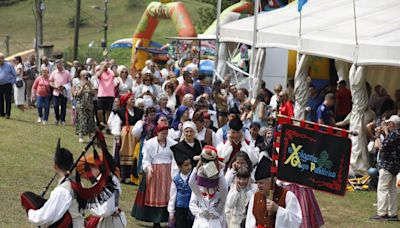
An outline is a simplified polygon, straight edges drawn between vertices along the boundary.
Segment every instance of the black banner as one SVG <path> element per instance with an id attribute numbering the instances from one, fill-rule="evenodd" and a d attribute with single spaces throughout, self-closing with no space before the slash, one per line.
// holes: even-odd
<path id="1" fill-rule="evenodd" d="M 344 195 L 346 190 L 351 150 L 351 140 L 347 138 L 286 124 L 284 124 L 281 133 L 278 170 L 278 179 L 285 181 L 307 186 L 316 190 L 320 190 L 339 195 Z"/>

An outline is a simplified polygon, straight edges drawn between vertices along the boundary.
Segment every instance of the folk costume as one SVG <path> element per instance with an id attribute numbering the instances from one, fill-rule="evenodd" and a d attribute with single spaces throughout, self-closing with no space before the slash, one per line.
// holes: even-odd
<path id="1" fill-rule="evenodd" d="M 248 142 L 242 136 L 242 139 L 238 142 L 234 142 L 230 140 L 229 139 L 223 142 L 220 142 L 217 147 L 218 153 L 218 154 L 223 160 L 227 165 L 227 167 L 230 167 L 237 153 L 240 151 L 247 153 L 254 167 L 257 164 L 258 160 L 259 149 L 257 147 L 253 147 L 249 146 Z M 240 119 L 236 118 L 233 118 L 229 123 L 229 128 L 236 131 L 241 131 L 243 127 L 243 125 Z"/>
<path id="2" fill-rule="evenodd" d="M 146 172 L 143 177 L 139 186 L 138 192 L 137 192 L 131 215 L 138 220 L 148 222 L 156 223 L 167 222 L 168 220 L 168 213 L 167 209 L 170 193 L 170 188 L 172 180 L 171 173 L 171 166 L 173 158 L 173 155 L 170 147 L 176 144 L 176 142 L 166 137 L 165 145 L 158 140 L 158 134 L 164 131 L 168 131 L 168 125 L 158 124 L 155 131 L 157 136 L 152 138 L 144 143 L 143 154 L 143 170 Z"/>
<path id="3" fill-rule="evenodd" d="M 283 183 L 282 187 L 287 190 L 293 192 L 299 202 L 301 208 L 302 214 L 302 222 L 300 226 L 302 228 L 316 228 L 320 227 L 324 224 L 324 220 L 317 201 L 314 194 L 313 190 L 311 188 L 300 186 L 296 184 L 288 183 Z"/>
<path id="4" fill-rule="evenodd" d="M 222 228 L 226 227 L 226 221 L 224 211 L 227 194 L 227 188 L 225 180 L 221 163 L 219 163 L 220 167 L 219 171 L 214 165 L 218 160 L 216 149 L 211 146 L 205 146 L 200 157 L 203 162 L 202 166 L 198 168 L 194 168 L 189 180 L 189 185 L 192 189 L 192 193 L 189 206 L 190 210 L 195 217 L 193 228 Z M 214 168 L 210 167 L 214 166 Z"/>
<path id="5" fill-rule="evenodd" d="M 192 227 L 194 218 L 190 211 L 189 206 L 191 195 L 191 189 L 189 185 L 189 178 L 192 173 L 184 174 L 180 172 L 173 177 L 170 190 L 170 197 L 168 207 L 169 217 L 173 216 L 175 219 L 175 223 L 169 225 L 177 228 L 183 228 Z M 183 154 L 173 151 L 174 158 L 178 166 L 181 166 L 184 162 L 190 158 Z"/>
<path id="6" fill-rule="evenodd" d="M 133 172 L 133 165 L 137 162 L 138 158 L 134 156 L 134 151 L 136 144 L 138 140 L 131 134 L 131 130 L 136 123 L 143 118 L 143 110 L 139 109 L 135 107 L 127 108 L 127 102 L 130 98 L 135 96 L 131 93 L 129 93 L 120 98 L 121 108 L 114 117 L 111 126 L 111 133 L 116 137 L 120 137 L 120 146 L 116 146 L 116 151 L 114 156 L 119 158 L 120 167 L 121 171 L 121 178 L 123 181 L 127 178 L 129 178 Z"/>
<path id="7" fill-rule="evenodd" d="M 186 128 L 190 128 L 195 132 L 194 141 L 193 143 L 188 143 L 185 138 L 183 133 L 182 138 L 182 140 L 178 143 L 170 148 L 175 153 L 179 153 L 183 154 L 191 159 L 192 165 L 193 168 L 197 165 L 197 161 L 194 160 L 194 157 L 200 155 L 203 147 L 202 143 L 198 140 L 196 139 L 198 134 L 197 135 L 197 131 L 196 127 L 193 122 L 189 121 L 185 121 L 183 125 L 182 130 L 183 132 Z M 174 160 L 174 169 L 178 169 L 175 166 L 177 165 L 176 161 Z"/>
<path id="8" fill-rule="evenodd" d="M 265 194 L 260 191 L 254 193 L 249 202 L 246 219 L 246 228 L 276 227 L 277 228 L 299 228 L 302 221 L 302 213 L 299 202 L 293 193 L 276 185 L 274 185 L 273 201 L 280 206 L 275 214 L 269 216 L 266 207 L 267 199 Z M 256 181 L 262 180 L 271 177 L 271 161 L 265 155 L 260 161 L 256 169 L 255 176 Z M 268 225 L 273 224 L 275 225 Z"/>
<path id="9" fill-rule="evenodd" d="M 37 226 L 43 226 L 45 227 L 61 223 L 65 225 L 69 224 L 73 227 L 84 227 L 84 219 L 77 202 L 74 191 L 71 185 L 71 180 L 65 176 L 58 180 L 58 186 L 52 191 L 48 200 L 38 209 L 30 209 L 29 205 L 35 204 L 38 202 L 32 202 L 40 196 L 33 197 L 29 197 L 33 201 L 27 200 L 25 192 L 21 197 L 22 204 L 26 208 L 29 222 Z M 65 170 L 65 172 L 70 169 L 73 163 L 73 158 L 72 153 L 68 150 L 60 147 L 60 141 L 59 139 L 54 158 L 54 163 L 61 169 Z M 29 195 L 33 195 L 35 193 L 30 193 Z"/>
<path id="10" fill-rule="evenodd" d="M 227 218 L 228 228 L 241 228 L 241 223 L 245 220 L 247 213 L 247 206 L 252 195 L 256 192 L 257 188 L 256 184 L 251 184 L 251 180 L 249 185 L 245 188 L 238 191 L 235 183 L 232 185 L 227 196 L 227 200 L 226 204 L 225 211 Z"/>

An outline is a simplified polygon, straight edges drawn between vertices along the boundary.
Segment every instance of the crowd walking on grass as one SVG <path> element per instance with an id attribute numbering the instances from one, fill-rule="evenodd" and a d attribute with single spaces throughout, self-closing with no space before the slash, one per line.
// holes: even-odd
<path id="1" fill-rule="evenodd" d="M 223 80 L 212 81 L 210 76 L 200 72 L 196 66 L 180 64 L 171 59 L 163 67 L 148 59 L 145 68 L 132 74 L 128 68 L 112 60 L 98 62 L 89 58 L 83 63 L 75 61 L 69 66 L 62 58 L 51 61 L 43 56 L 39 67 L 33 54 L 25 64 L 17 55 L 12 63 L 5 61 L 5 56 L 0 53 L 0 116 L 10 119 L 13 104 L 22 111 L 29 106 L 37 108 L 37 123 L 50 125 L 50 116 L 54 114 L 54 126 L 74 125 L 80 143 L 88 142 L 98 129 L 112 136 L 112 158 L 119 171 L 111 177 L 117 189 L 107 201 L 98 204 L 90 213 L 100 218 L 104 227 L 127 227 L 126 217 L 119 207 L 119 197 L 122 193 L 120 184 L 138 185 L 131 211 L 125 211 L 139 221 L 151 223 L 156 227 L 166 224 L 170 227 L 220 228 L 234 227 L 320 227 L 324 225 L 323 217 L 312 189 L 272 178 L 270 171 L 274 137 L 273 119 L 278 114 L 294 117 L 294 83 L 290 79 L 285 87 L 279 84 L 274 86 L 274 91 L 268 90 L 264 81 L 255 99 L 251 99 L 248 90 L 231 82 L 231 75 L 226 75 Z M 371 167 L 377 169 L 377 215 L 371 219 L 390 221 L 398 220 L 397 207 L 396 176 L 400 170 L 400 89 L 395 92 L 393 100 L 382 86 L 378 85 L 373 90 L 368 83 L 369 105 L 364 122 L 369 131 Z M 347 128 L 352 105 L 351 94 L 345 81 L 339 81 L 336 85 L 320 88 L 309 78 L 308 83 L 307 120 L 322 124 Z M 60 219 L 64 212 L 74 210 L 76 199 L 68 187 L 63 184 L 54 189 L 45 208 L 28 211 L 29 222 L 37 225 L 49 225 Z M 55 158 L 56 170 L 62 177 L 72 164 L 72 155 L 65 147 L 62 152 L 57 152 L 61 159 Z M 84 222 L 82 212 L 77 209 L 72 218 L 74 227 L 83 227 Z M 95 161 L 85 161 L 90 163 L 95 177 L 100 178 Z M 272 201 L 267 195 L 274 186 L 274 196 Z M 66 123 L 66 115 L 71 116 L 71 123 Z M 49 112 L 52 105 L 54 112 Z"/>

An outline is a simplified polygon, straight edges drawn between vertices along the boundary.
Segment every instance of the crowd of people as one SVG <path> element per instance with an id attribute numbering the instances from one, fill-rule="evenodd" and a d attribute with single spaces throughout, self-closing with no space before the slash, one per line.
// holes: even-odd
<path id="1" fill-rule="evenodd" d="M 12 86 L 14 90 L 14 101 L 18 108 L 26 104 L 35 104 L 38 110 L 38 122 L 48 123 L 51 100 L 54 108 L 56 125 L 65 125 L 68 101 L 72 104 L 71 118 L 80 142 L 86 142 L 85 137 L 91 137 L 98 127 L 113 136 L 113 156 L 120 171 L 119 178 L 121 183 L 139 185 L 131 214 L 136 220 L 153 223 L 155 228 L 165 221 L 176 227 L 320 227 L 325 223 L 312 189 L 271 179 L 270 171 L 273 143 L 273 121 L 277 113 L 293 118 L 295 97 L 293 81 L 289 81 L 284 91 L 281 84 L 276 84 L 272 93 L 262 82 L 261 89 L 255 99 L 250 99 L 248 90 L 231 83 L 229 75 L 211 85 L 208 75 L 200 74 L 196 66 L 180 67 L 170 59 L 162 69 L 149 59 L 144 69 L 131 75 L 127 67 L 118 64 L 113 60 L 97 63 L 89 58 L 84 64 L 74 61 L 69 71 L 65 69 L 63 59 L 56 59 L 53 64 L 44 57 L 39 71 L 34 65 L 34 56 L 24 65 L 19 57 L 15 58 L 14 65 L 4 61 L 4 55 L 0 54 L 0 66 L 1 116 L 10 117 Z M 397 220 L 396 177 L 400 167 L 400 90 L 396 90 L 394 101 L 382 86 L 375 86 L 375 93 L 371 95 L 371 88 L 368 84 L 369 106 L 365 113 L 364 124 L 369 128 L 371 167 L 377 167 L 379 171 L 378 196 L 378 215 L 373 219 L 384 220 Z M 319 89 L 309 80 L 309 96 L 306 110 L 307 120 L 331 126 L 348 127 L 352 104 L 351 93 L 343 79 L 337 85 Z M 273 200 L 268 197 L 271 188 L 275 188 Z M 6 112 L 3 106 L 3 95 L 6 102 Z"/>

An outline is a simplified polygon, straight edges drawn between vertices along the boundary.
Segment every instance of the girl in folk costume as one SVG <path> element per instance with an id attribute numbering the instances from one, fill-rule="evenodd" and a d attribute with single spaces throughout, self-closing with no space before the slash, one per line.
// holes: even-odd
<path id="1" fill-rule="evenodd" d="M 167 207 L 169 200 L 171 180 L 172 182 L 171 173 L 171 164 L 173 159 L 173 155 L 170 147 L 176 144 L 175 141 L 168 139 L 168 126 L 163 124 L 158 124 L 155 131 L 156 136 L 145 142 L 143 150 L 143 169 L 145 172 L 138 189 L 132 211 L 132 216 L 141 221 L 150 222 L 154 223 L 154 227 L 160 227 L 160 222 L 168 222 L 168 214 Z"/>
<path id="2" fill-rule="evenodd" d="M 294 194 L 274 184 L 273 196 L 273 200 L 268 199 L 271 189 L 271 182 L 275 182 L 271 177 L 271 162 L 267 157 L 263 156 L 256 168 L 255 177 L 258 189 L 258 191 L 253 194 L 249 202 L 246 219 L 246 228 L 276 227 L 277 228 L 298 228 L 302 221 L 302 214 L 299 202 Z"/>
<path id="3" fill-rule="evenodd" d="M 227 216 L 228 226 L 230 228 L 240 228 L 243 222 L 246 217 L 247 211 L 247 206 L 250 199 L 252 195 L 256 192 L 257 186 L 252 183 L 250 176 L 251 172 L 246 167 L 238 168 L 236 175 L 235 182 L 231 187 L 227 197 L 227 201 L 225 211 Z"/>
<path id="4" fill-rule="evenodd" d="M 134 162 L 133 167 L 132 174 L 130 178 L 132 183 L 138 185 L 142 170 L 143 150 L 144 142 L 154 137 L 154 130 L 156 126 L 156 109 L 152 106 L 151 106 L 147 108 L 146 107 L 144 120 L 138 121 L 132 129 L 132 135 L 136 138 L 136 143 L 134 146 L 134 152 L 133 156 Z"/>
<path id="5" fill-rule="evenodd" d="M 173 151 L 174 158 L 179 168 L 179 173 L 173 177 L 173 180 L 171 184 L 170 194 L 170 198 L 168 206 L 169 218 L 169 226 L 177 228 L 185 228 L 192 227 L 194 218 L 190 211 L 189 206 L 191 195 L 191 190 L 188 182 L 192 169 L 192 165 L 191 158 L 182 153 Z"/>
<path id="6" fill-rule="evenodd" d="M 218 144 L 217 148 L 219 155 L 227 165 L 227 167 L 231 167 L 233 160 L 238 152 L 242 151 L 248 154 L 253 166 L 257 165 L 258 159 L 259 150 L 257 147 L 253 147 L 249 146 L 249 144 L 245 139 L 243 135 L 243 130 L 242 132 L 243 124 L 239 118 L 235 117 L 229 122 L 229 126 L 228 137 L 227 141 L 221 142 Z"/>
<path id="7" fill-rule="evenodd" d="M 133 155 L 135 146 L 136 140 L 132 134 L 131 135 L 131 130 L 137 121 L 141 120 L 143 116 L 143 110 L 134 107 L 134 93 L 128 93 L 120 98 L 120 102 L 121 108 L 114 117 L 111 123 L 111 132 L 116 138 L 117 144 L 120 144 L 120 149 L 118 150 L 119 146 L 116 147 L 115 157 L 119 157 L 121 172 L 121 182 L 125 183 L 126 178 L 130 178 L 132 172 L 132 168 L 134 161 Z"/>
<path id="8" fill-rule="evenodd" d="M 214 147 L 206 145 L 199 157 L 199 161 L 196 168 L 195 167 L 189 181 L 189 185 L 192 189 L 192 193 L 189 207 L 192 213 L 195 217 L 193 228 L 226 228 L 226 221 L 224 211 L 227 194 L 227 190 L 226 183 L 223 172 L 223 163 L 219 162 L 219 159 L 217 155 L 217 151 Z"/>
<path id="9" fill-rule="evenodd" d="M 191 159 L 192 168 L 193 167 L 195 167 L 197 163 L 194 159 L 194 157 L 200 155 L 203 147 L 201 143 L 197 138 L 198 133 L 197 132 L 196 127 L 194 123 L 190 121 L 187 121 L 183 123 L 182 131 L 183 129 L 182 137 L 181 141 L 175 145 L 170 148 L 174 152 L 184 154 Z M 174 162 L 174 167 L 175 165 L 175 160 Z"/>
<path id="10" fill-rule="evenodd" d="M 242 168 L 246 168 L 249 171 L 250 175 L 250 182 L 253 183 L 255 182 L 254 177 L 254 173 L 253 166 L 246 152 L 241 151 L 236 154 L 236 155 L 230 168 L 228 168 L 225 174 L 226 183 L 228 187 L 229 188 L 234 181 L 236 176 L 237 176 L 237 171 Z"/>

